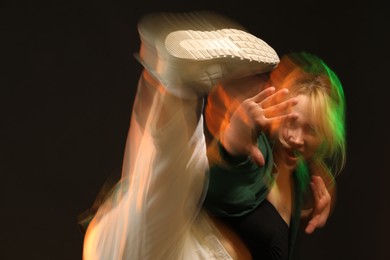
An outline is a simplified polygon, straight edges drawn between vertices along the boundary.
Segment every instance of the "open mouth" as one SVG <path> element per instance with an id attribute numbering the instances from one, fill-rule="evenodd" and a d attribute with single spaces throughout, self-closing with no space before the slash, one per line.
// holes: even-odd
<path id="1" fill-rule="evenodd" d="M 289 148 L 285 148 L 286 155 L 288 159 L 295 161 L 301 156 L 301 154 L 298 150 Z"/>

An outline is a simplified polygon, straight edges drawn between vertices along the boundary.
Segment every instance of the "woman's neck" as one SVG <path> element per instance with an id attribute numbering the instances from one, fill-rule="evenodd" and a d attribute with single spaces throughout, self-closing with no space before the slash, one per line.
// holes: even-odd
<path id="1" fill-rule="evenodd" d="M 267 199 L 277 210 L 280 215 L 289 226 L 290 223 L 291 216 L 293 204 L 294 191 L 293 178 L 293 169 L 292 169 L 284 164 L 277 164 L 275 160 L 275 169 L 277 173 L 275 177 L 275 182 L 270 191 L 267 197 Z"/>

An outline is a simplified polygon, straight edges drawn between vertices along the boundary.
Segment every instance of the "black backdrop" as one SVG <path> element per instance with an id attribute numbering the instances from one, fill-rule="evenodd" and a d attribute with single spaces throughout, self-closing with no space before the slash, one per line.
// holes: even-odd
<path id="1" fill-rule="evenodd" d="M 324 228 L 309 236 L 301 234 L 297 248 L 296 259 L 390 259 L 389 241 L 390 197 L 389 186 L 389 170 L 385 170 L 385 162 L 389 156 L 389 134 L 385 126 L 388 120 L 388 65 L 389 8 L 382 2 L 373 0 L 366 3 L 344 3 L 340 1 L 250 1 L 216 0 L 187 2 L 178 0 L 158 1 L 83 1 L 70 0 L 66 1 L 3 1 L 0 5 L 0 73 L 1 123 L 0 204 L 0 259 L 81 259 L 83 236 L 76 224 L 77 216 L 91 205 L 98 191 L 109 175 L 120 169 L 136 85 L 141 68 L 133 57 L 139 46 L 137 22 L 141 15 L 153 11 L 215 10 L 238 20 L 251 32 L 269 43 L 280 55 L 292 51 L 306 50 L 319 55 L 338 73 L 344 86 L 347 100 L 348 142 L 348 162 L 345 170 L 338 180 L 338 199 L 335 211 Z"/>

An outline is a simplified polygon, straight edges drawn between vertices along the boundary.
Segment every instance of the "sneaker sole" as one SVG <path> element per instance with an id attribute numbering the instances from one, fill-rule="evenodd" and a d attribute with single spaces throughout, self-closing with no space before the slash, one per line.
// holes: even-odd
<path id="1" fill-rule="evenodd" d="M 219 58 L 237 58 L 241 60 L 247 60 L 268 64 L 272 66 L 279 64 L 279 57 L 272 47 L 260 39 L 244 31 L 235 29 L 220 29 L 222 30 L 208 31 L 182 30 L 173 32 L 168 35 L 165 40 L 165 47 L 172 56 L 179 59 L 202 60 L 207 60 Z"/>

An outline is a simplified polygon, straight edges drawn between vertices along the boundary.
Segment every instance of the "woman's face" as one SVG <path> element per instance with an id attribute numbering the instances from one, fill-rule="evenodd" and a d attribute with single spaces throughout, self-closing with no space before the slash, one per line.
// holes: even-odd
<path id="1" fill-rule="evenodd" d="M 322 136 L 319 136 L 316 130 L 315 122 L 312 122 L 310 103 L 308 96 L 301 94 L 297 96 L 298 104 L 292 107 L 292 113 L 296 113 L 299 117 L 287 121 L 283 123 L 280 129 L 280 137 L 282 141 L 277 144 L 279 153 L 276 155 L 282 160 L 278 163 L 284 163 L 290 167 L 296 167 L 298 161 L 298 157 L 301 156 L 306 160 L 311 158 L 315 153 L 321 144 L 323 140 Z"/>

